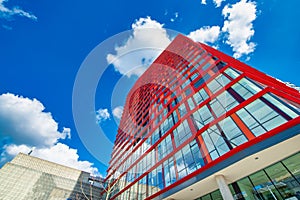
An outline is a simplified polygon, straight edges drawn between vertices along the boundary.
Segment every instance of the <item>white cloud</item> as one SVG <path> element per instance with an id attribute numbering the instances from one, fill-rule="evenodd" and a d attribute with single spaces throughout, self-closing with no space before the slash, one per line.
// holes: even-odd
<path id="1" fill-rule="evenodd" d="M 213 0 L 213 4 L 214 3 L 216 7 L 220 7 L 223 1 L 226 1 L 224 0 Z M 207 3 L 207 1 L 205 0 L 201 0 L 201 4 L 206 5 Z"/>
<path id="2" fill-rule="evenodd" d="M 226 43 L 230 45 L 233 49 L 235 58 L 240 58 L 241 56 L 249 54 L 255 50 L 255 43 L 251 42 L 250 41 L 255 32 L 253 28 L 253 22 L 256 18 L 256 3 L 251 1 L 246 0 L 242 0 L 236 4 L 230 5 L 226 5 L 223 10 L 222 13 L 225 19 L 224 25 L 222 31 L 228 33 Z"/>
<path id="3" fill-rule="evenodd" d="M 63 127 L 63 129 L 62 133 L 65 135 L 67 135 L 65 136 L 69 139 L 71 139 L 71 129 L 69 128 Z"/>
<path id="4" fill-rule="evenodd" d="M 66 145 L 58 142 L 61 139 L 71 138 L 71 129 L 64 127 L 60 133 L 58 130 L 58 124 L 49 112 L 44 112 L 45 108 L 41 102 L 36 99 L 31 99 L 9 93 L 0 95 L 0 137 L 5 145 L 0 147 L 1 156 L 0 163 L 1 164 L 8 161 L 20 152 L 25 153 L 29 153 L 32 149 L 33 151 L 31 155 L 54 162 L 82 170 L 90 172 L 96 175 L 99 175 L 97 168 L 93 167 L 93 163 L 79 160 L 79 156 L 76 149 L 73 149 Z"/>
<path id="5" fill-rule="evenodd" d="M 112 112 L 114 116 L 118 119 L 121 119 L 123 111 L 123 106 L 119 106 L 115 108 L 114 108 Z"/>
<path id="6" fill-rule="evenodd" d="M 33 156 L 53 162 L 63 165 L 78 169 L 84 171 L 89 172 L 95 175 L 99 175 L 98 169 L 94 167 L 93 168 L 93 163 L 87 161 L 83 161 L 79 160 L 79 156 L 77 152 L 77 149 L 73 149 L 66 145 L 61 143 L 57 143 L 49 148 L 35 148 L 25 145 L 19 145 L 13 144 L 4 146 L 4 152 L 6 152 L 1 154 L 4 155 L 6 154 L 7 157 L 13 157 L 17 155 L 17 154 L 21 152 L 26 154 L 30 151 L 33 150 L 31 154 Z"/>
<path id="7" fill-rule="evenodd" d="M 226 1 L 224 0 L 213 0 L 213 1 L 216 6 L 216 7 L 220 7 L 223 1 Z"/>
<path id="8" fill-rule="evenodd" d="M 70 129 L 64 128 L 63 132 L 58 131 L 58 124 L 53 118 L 50 112 L 44 112 L 45 108 L 42 103 L 35 99 L 24 98 L 24 97 L 8 93 L 0 95 L 0 138 L 10 137 L 16 144 L 24 144 L 32 146 L 43 147 L 47 147 L 51 146 L 56 143 L 60 139 L 65 139 L 67 136 L 70 137 Z"/>
<path id="9" fill-rule="evenodd" d="M 100 109 L 96 111 L 96 117 L 97 123 L 99 123 L 108 119 L 110 119 L 110 115 L 108 111 L 108 109 L 104 109 L 100 108 Z"/>
<path id="10" fill-rule="evenodd" d="M 216 42 L 220 34 L 220 27 L 218 26 L 214 26 L 210 27 L 208 26 L 204 26 L 206 27 L 201 27 L 201 28 L 195 31 L 189 33 L 188 37 L 189 37 L 193 40 L 197 42 L 199 42 L 208 43 L 206 42 L 212 43 Z"/>
<path id="11" fill-rule="evenodd" d="M 163 25 L 156 21 L 151 19 L 149 16 L 145 18 L 141 18 L 132 24 L 133 35 L 129 37 L 125 44 L 123 46 L 119 46 L 115 48 L 116 54 L 108 54 L 106 59 L 108 63 L 112 63 L 117 71 L 121 72 L 120 73 L 129 77 L 133 75 L 140 76 L 149 66 L 153 61 L 166 47 L 171 41 L 166 31 L 163 27 Z"/>
<path id="12" fill-rule="evenodd" d="M 0 0 L 0 18 L 10 19 L 11 18 L 14 16 L 19 16 L 28 18 L 36 21 L 37 19 L 38 18 L 34 15 L 30 13 L 23 10 L 16 6 L 12 8 L 11 9 L 6 7 L 4 4 L 6 2 L 8 2 L 8 0 Z"/>
<path id="13" fill-rule="evenodd" d="M 10 156 L 15 156 L 19 153 L 23 153 L 27 154 L 28 153 L 35 148 L 31 147 L 30 147 L 26 145 L 22 144 L 22 145 L 11 144 L 9 145 L 5 145 L 4 147 L 5 153 L 6 153 Z"/>

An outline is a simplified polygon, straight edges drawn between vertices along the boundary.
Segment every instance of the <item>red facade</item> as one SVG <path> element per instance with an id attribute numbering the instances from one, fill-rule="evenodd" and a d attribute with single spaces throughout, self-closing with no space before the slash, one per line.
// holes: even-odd
<path id="1" fill-rule="evenodd" d="M 201 174 L 210 175 L 209 169 L 218 165 L 225 165 L 232 158 L 240 152 L 246 152 L 251 147 L 261 144 L 268 139 L 299 125 L 300 119 L 299 114 L 300 96 L 298 91 L 275 79 L 213 48 L 201 43 L 196 43 L 182 35 L 178 35 L 138 80 L 128 95 L 111 158 L 107 179 L 115 178 L 118 183 L 118 190 L 111 195 L 111 199 L 160 199 L 172 194 L 172 189 L 180 188 L 184 183 L 192 184 L 202 179 Z M 292 137 L 299 132 L 299 127 L 289 134 Z"/>

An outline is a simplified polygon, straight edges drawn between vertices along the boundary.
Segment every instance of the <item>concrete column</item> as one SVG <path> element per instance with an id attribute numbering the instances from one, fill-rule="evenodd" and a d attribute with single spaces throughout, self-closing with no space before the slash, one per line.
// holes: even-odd
<path id="1" fill-rule="evenodd" d="M 225 177 L 222 175 L 219 175 L 215 176 L 215 179 L 217 183 L 222 196 L 224 200 L 234 200 L 234 199 L 230 190 L 225 180 Z"/>

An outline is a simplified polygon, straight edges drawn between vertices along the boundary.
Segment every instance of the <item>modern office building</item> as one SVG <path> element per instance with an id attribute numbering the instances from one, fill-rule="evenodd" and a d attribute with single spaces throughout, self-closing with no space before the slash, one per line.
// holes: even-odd
<path id="1" fill-rule="evenodd" d="M 89 173 L 61 165 L 24 154 L 20 153 L 12 161 L 5 164 L 0 170 L 0 200 L 12 200 L 14 199 L 23 200 L 98 200 L 103 198 L 99 195 L 102 191 L 101 183 L 102 185 L 104 179 L 95 178 L 91 177 Z"/>
<path id="2" fill-rule="evenodd" d="M 118 188 L 110 195 L 111 199 L 126 199 L 206 200 L 231 199 L 250 200 L 288 199 L 293 200 L 300 199 L 300 119 L 299 115 L 300 107 L 300 96 L 299 91 L 207 45 L 195 42 L 179 34 L 138 80 L 128 94 L 113 151 L 107 178 L 118 182 Z"/>

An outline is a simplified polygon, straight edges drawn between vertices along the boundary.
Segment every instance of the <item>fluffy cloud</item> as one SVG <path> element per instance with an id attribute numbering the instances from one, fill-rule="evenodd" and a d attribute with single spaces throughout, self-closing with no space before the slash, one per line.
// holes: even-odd
<path id="1" fill-rule="evenodd" d="M 216 6 L 216 7 L 220 7 L 222 2 L 226 0 L 213 0 L 213 1 Z"/>
<path id="2" fill-rule="evenodd" d="M 220 34 L 220 27 L 218 26 L 214 26 L 210 27 L 208 26 L 204 26 L 206 27 L 201 27 L 201 28 L 195 31 L 189 33 L 188 37 L 189 37 L 195 41 L 198 42 L 208 43 L 212 43 L 216 42 Z"/>
<path id="3" fill-rule="evenodd" d="M 14 16 L 19 16 L 28 18 L 36 21 L 37 19 L 38 18 L 34 15 L 19 8 L 19 7 L 8 8 L 3 4 L 6 2 L 8 2 L 8 0 L 0 0 L 0 18 L 10 19 L 11 18 Z"/>
<path id="4" fill-rule="evenodd" d="M 8 93 L 0 95 L 0 138 L 10 137 L 16 144 L 25 144 L 31 146 L 43 147 L 47 147 L 51 146 L 56 143 L 60 139 L 65 139 L 67 136 L 70 137 L 70 129 L 64 128 L 63 132 L 58 131 L 58 124 L 53 118 L 50 112 L 44 112 L 45 108 L 42 103 L 35 99 L 31 100 L 31 99 L 20 96 Z"/>
<path id="5" fill-rule="evenodd" d="M 64 127 L 62 133 L 69 139 L 71 139 L 71 129 L 69 128 Z"/>
<path id="6" fill-rule="evenodd" d="M 31 155 L 72 167 L 98 175 L 98 170 L 92 165 L 94 164 L 87 161 L 80 161 L 79 156 L 76 149 L 73 149 L 64 144 L 57 142 L 61 139 L 71 138 L 71 129 L 64 127 L 62 131 L 58 131 L 58 124 L 52 117 L 51 113 L 43 111 L 45 110 L 44 105 L 36 99 L 31 99 L 8 93 L 0 95 L 0 138 L 2 139 L 0 149 L 1 155 L 0 164 L 7 162 L 20 152 L 27 153 L 33 150 Z"/>
<path id="7" fill-rule="evenodd" d="M 250 1 L 246 0 L 242 0 L 236 4 L 230 5 L 226 5 L 223 10 L 222 13 L 225 19 L 224 25 L 222 31 L 227 33 L 226 43 L 230 45 L 233 49 L 235 58 L 239 58 L 244 55 L 247 55 L 255 50 L 255 43 L 249 41 L 254 34 L 253 22 L 256 18 L 256 6 L 255 2 Z"/>
<path id="8" fill-rule="evenodd" d="M 133 75 L 140 76 L 149 66 L 152 62 L 162 51 L 171 42 L 169 37 L 166 31 L 163 27 L 163 25 L 156 21 L 151 19 L 151 17 L 141 18 L 132 24 L 133 33 L 126 42 L 123 46 L 118 46 L 115 48 L 116 54 L 107 54 L 107 62 L 113 64 L 116 70 L 120 72 L 120 73 L 129 77 Z"/>
<path id="9" fill-rule="evenodd" d="M 110 115 L 108 111 L 108 109 L 104 109 L 100 108 L 100 109 L 96 111 L 96 117 L 97 123 L 99 123 L 108 119 L 110 119 Z"/>
<path id="10" fill-rule="evenodd" d="M 119 106 L 115 108 L 114 108 L 112 112 L 114 116 L 118 119 L 121 119 L 123 111 L 123 106 Z"/>
<path id="11" fill-rule="evenodd" d="M 216 7 L 220 7 L 222 2 L 226 0 L 213 0 L 214 3 Z M 206 0 L 201 0 L 201 4 L 207 5 L 205 4 L 207 4 Z"/>
<path id="12" fill-rule="evenodd" d="M 99 175 L 98 169 L 92 166 L 94 164 L 87 161 L 81 161 L 79 160 L 79 156 L 77 152 L 77 149 L 73 149 L 66 145 L 61 143 L 57 143 L 49 148 L 36 148 L 25 145 L 15 145 L 17 144 L 6 145 L 4 148 L 4 153 L 1 154 L 9 157 L 13 157 L 19 153 L 19 152 L 26 153 L 26 154 L 32 150 L 33 150 L 31 154 L 33 156 L 53 162 L 74 168 L 84 171 L 90 172 L 91 173 L 95 175 Z"/>

